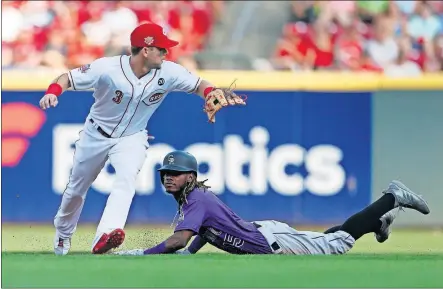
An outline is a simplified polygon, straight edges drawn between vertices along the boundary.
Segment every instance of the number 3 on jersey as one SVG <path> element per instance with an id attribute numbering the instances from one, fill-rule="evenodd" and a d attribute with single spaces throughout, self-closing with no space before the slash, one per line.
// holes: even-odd
<path id="1" fill-rule="evenodd" d="M 115 97 L 111 99 L 115 102 L 115 103 L 120 104 L 122 100 L 123 96 L 123 95 L 122 91 L 118 90 L 116 90 L 115 93 Z"/>

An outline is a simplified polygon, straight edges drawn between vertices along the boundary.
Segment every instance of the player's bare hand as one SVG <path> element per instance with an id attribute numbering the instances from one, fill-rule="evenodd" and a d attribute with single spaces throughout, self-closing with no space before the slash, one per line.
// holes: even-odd
<path id="1" fill-rule="evenodd" d="M 41 99 L 39 103 L 40 107 L 44 110 L 50 108 L 51 106 L 53 107 L 57 106 L 58 102 L 58 99 L 56 95 L 52 94 L 45 94 Z"/>

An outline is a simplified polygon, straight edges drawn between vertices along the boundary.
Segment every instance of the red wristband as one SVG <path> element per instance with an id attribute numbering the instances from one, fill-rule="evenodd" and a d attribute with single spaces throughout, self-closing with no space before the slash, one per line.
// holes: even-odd
<path id="1" fill-rule="evenodd" d="M 209 93 L 214 90 L 214 87 L 207 87 L 206 89 L 205 87 L 204 94 L 205 99 Z"/>
<path id="2" fill-rule="evenodd" d="M 57 97 L 61 95 L 63 91 L 62 87 L 57 83 L 53 83 L 49 85 L 48 89 L 47 89 L 45 94 L 53 94 L 57 96 Z"/>

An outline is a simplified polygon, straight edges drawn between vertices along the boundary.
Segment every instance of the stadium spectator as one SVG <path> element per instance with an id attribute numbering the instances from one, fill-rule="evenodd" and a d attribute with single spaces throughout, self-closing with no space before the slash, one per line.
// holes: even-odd
<path id="1" fill-rule="evenodd" d="M 333 67 L 334 63 L 334 40 L 329 30 L 329 23 L 319 18 L 313 26 L 313 30 L 309 37 L 306 54 L 305 63 L 305 67 L 311 68 L 315 70 L 320 69 L 329 69 Z"/>
<path id="2" fill-rule="evenodd" d="M 398 56 L 396 60 L 392 63 L 387 65 L 384 70 L 384 74 L 390 77 L 412 77 L 419 76 L 422 72 L 420 66 L 415 62 L 408 59 L 407 55 L 410 48 L 408 42 L 404 41 L 399 44 Z"/>
<path id="3" fill-rule="evenodd" d="M 443 71 L 443 33 L 441 33 L 434 41 L 434 42 L 435 62 L 437 66 L 438 67 L 434 70 L 439 71 L 437 70 Z"/>
<path id="4" fill-rule="evenodd" d="M 89 42 L 86 35 L 79 30 L 74 30 L 70 32 L 72 32 L 74 36 L 68 44 L 68 49 L 67 62 L 69 67 L 78 67 L 85 64 L 85 63 L 89 63 L 98 58 L 104 55 L 104 46 L 99 45 Z"/>
<path id="5" fill-rule="evenodd" d="M 324 9 L 328 11 L 332 14 L 332 18 L 336 21 L 335 22 L 341 25 L 346 25 L 350 22 L 354 15 L 356 11 L 356 6 L 354 1 L 325 1 L 326 6 Z"/>
<path id="6" fill-rule="evenodd" d="M 2 23 L 8 25 L 2 25 L 2 42 L 9 43 L 14 42 L 18 36 L 21 32 L 25 25 L 25 22 L 22 11 L 16 7 L 13 2 L 6 1 L 2 2 Z"/>
<path id="7" fill-rule="evenodd" d="M 291 16 L 290 22 L 296 23 L 297 22 L 312 23 L 315 21 L 316 17 L 315 9 L 314 8 L 313 1 L 292 1 L 291 6 L 292 11 Z"/>
<path id="8" fill-rule="evenodd" d="M 65 40 L 65 35 L 63 31 L 61 30 L 56 30 L 54 29 L 49 32 L 47 43 L 45 45 L 44 50 L 47 51 L 51 50 L 56 51 L 58 51 L 61 55 L 66 56 L 67 54 L 67 48 Z"/>
<path id="9" fill-rule="evenodd" d="M 428 3 L 424 2 L 418 2 L 417 5 L 417 12 L 412 15 L 408 23 L 407 30 L 408 28 L 408 34 L 415 39 L 423 38 L 427 40 L 431 40 L 442 30 L 440 19 L 435 15 L 434 15 L 431 7 Z"/>
<path id="10" fill-rule="evenodd" d="M 375 1 L 371 0 L 358 0 L 356 1 L 357 9 L 358 13 L 362 21 L 367 24 L 372 24 L 375 19 L 376 18 L 380 15 L 383 15 L 388 12 L 389 6 L 389 1 L 387 0 L 379 0 Z"/>
<path id="11" fill-rule="evenodd" d="M 374 37 L 368 41 L 367 46 L 367 50 L 370 56 L 374 60 L 375 64 L 383 68 L 391 64 L 398 58 L 399 50 L 398 45 L 395 40 L 393 36 L 392 22 L 385 16 L 379 16 L 375 19 L 374 28 Z"/>
<path id="12" fill-rule="evenodd" d="M 85 22 L 81 25 L 81 29 L 85 36 L 85 40 L 90 44 L 99 46 L 103 46 L 107 44 L 111 39 L 112 33 L 111 29 L 107 26 L 108 24 L 103 21 L 102 17 L 102 13 L 104 6 L 101 2 L 92 1 L 88 5 L 90 13 L 90 18 Z M 115 19 L 117 23 L 123 20 L 119 20 Z"/>
<path id="13" fill-rule="evenodd" d="M 383 71 L 383 69 L 374 62 L 369 53 L 366 49 L 364 49 L 361 57 L 359 61 L 360 66 L 359 66 L 358 70 L 363 72 L 367 72 L 382 73 Z"/>
<path id="14" fill-rule="evenodd" d="M 26 1 L 21 7 L 21 11 L 23 15 L 24 23 L 26 27 L 37 27 L 42 28 L 47 26 L 53 21 L 54 15 L 49 5 L 49 1 Z"/>
<path id="15" fill-rule="evenodd" d="M 274 54 L 271 61 L 276 68 L 280 70 L 298 70 L 303 68 L 305 58 L 307 49 L 307 30 L 308 28 L 306 24 L 302 22 L 298 22 L 296 23 L 290 23 L 286 25 L 283 29 L 283 36 L 278 42 L 274 51 Z"/>
<path id="16" fill-rule="evenodd" d="M 38 51 L 34 42 L 34 32 L 33 28 L 28 28 L 21 31 L 16 40 L 13 44 L 13 60 L 14 66 L 21 68 L 29 68 L 36 67 L 40 62 L 42 56 L 39 50 Z"/>
<path id="17" fill-rule="evenodd" d="M 342 33 L 338 36 L 334 46 L 334 53 L 338 70 L 339 69 L 346 70 L 359 70 L 361 65 L 361 58 L 363 57 L 364 45 L 364 40 L 361 33 L 359 29 L 362 29 L 358 20 L 356 19 L 344 25 Z"/>
<path id="18" fill-rule="evenodd" d="M 404 15 L 408 16 L 414 13 L 416 7 L 417 1 L 411 0 L 394 0 L 396 1 L 391 2 L 395 4 L 395 7 L 398 7 L 399 11 Z"/>
<path id="19" fill-rule="evenodd" d="M 102 21 L 111 33 L 111 38 L 107 41 L 120 42 L 120 46 L 124 46 L 128 44 L 130 40 L 130 34 L 137 26 L 139 22 L 136 14 L 130 9 L 126 7 L 126 3 L 123 1 L 118 1 L 111 4 L 110 9 L 104 12 L 102 17 Z"/>

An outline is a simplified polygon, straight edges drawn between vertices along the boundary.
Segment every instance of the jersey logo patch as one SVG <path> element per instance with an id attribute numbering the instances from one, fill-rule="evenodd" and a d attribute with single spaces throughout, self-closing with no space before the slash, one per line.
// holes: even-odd
<path id="1" fill-rule="evenodd" d="M 88 65 L 84 65 L 80 67 L 79 68 L 78 70 L 82 73 L 86 73 L 89 69 L 90 71 L 90 64 L 86 64 Z"/>
<path id="2" fill-rule="evenodd" d="M 122 91 L 118 90 L 116 90 L 115 93 L 115 97 L 111 99 L 115 102 L 115 103 L 120 104 L 122 100 L 123 96 L 123 95 Z"/>
<path id="3" fill-rule="evenodd" d="M 162 86 L 165 82 L 166 81 L 162 78 L 161 77 L 158 81 L 158 85 Z"/>
<path id="4" fill-rule="evenodd" d="M 161 90 L 155 92 L 144 99 L 143 102 L 148 106 L 158 103 L 162 99 L 166 92 L 167 91 Z"/>

